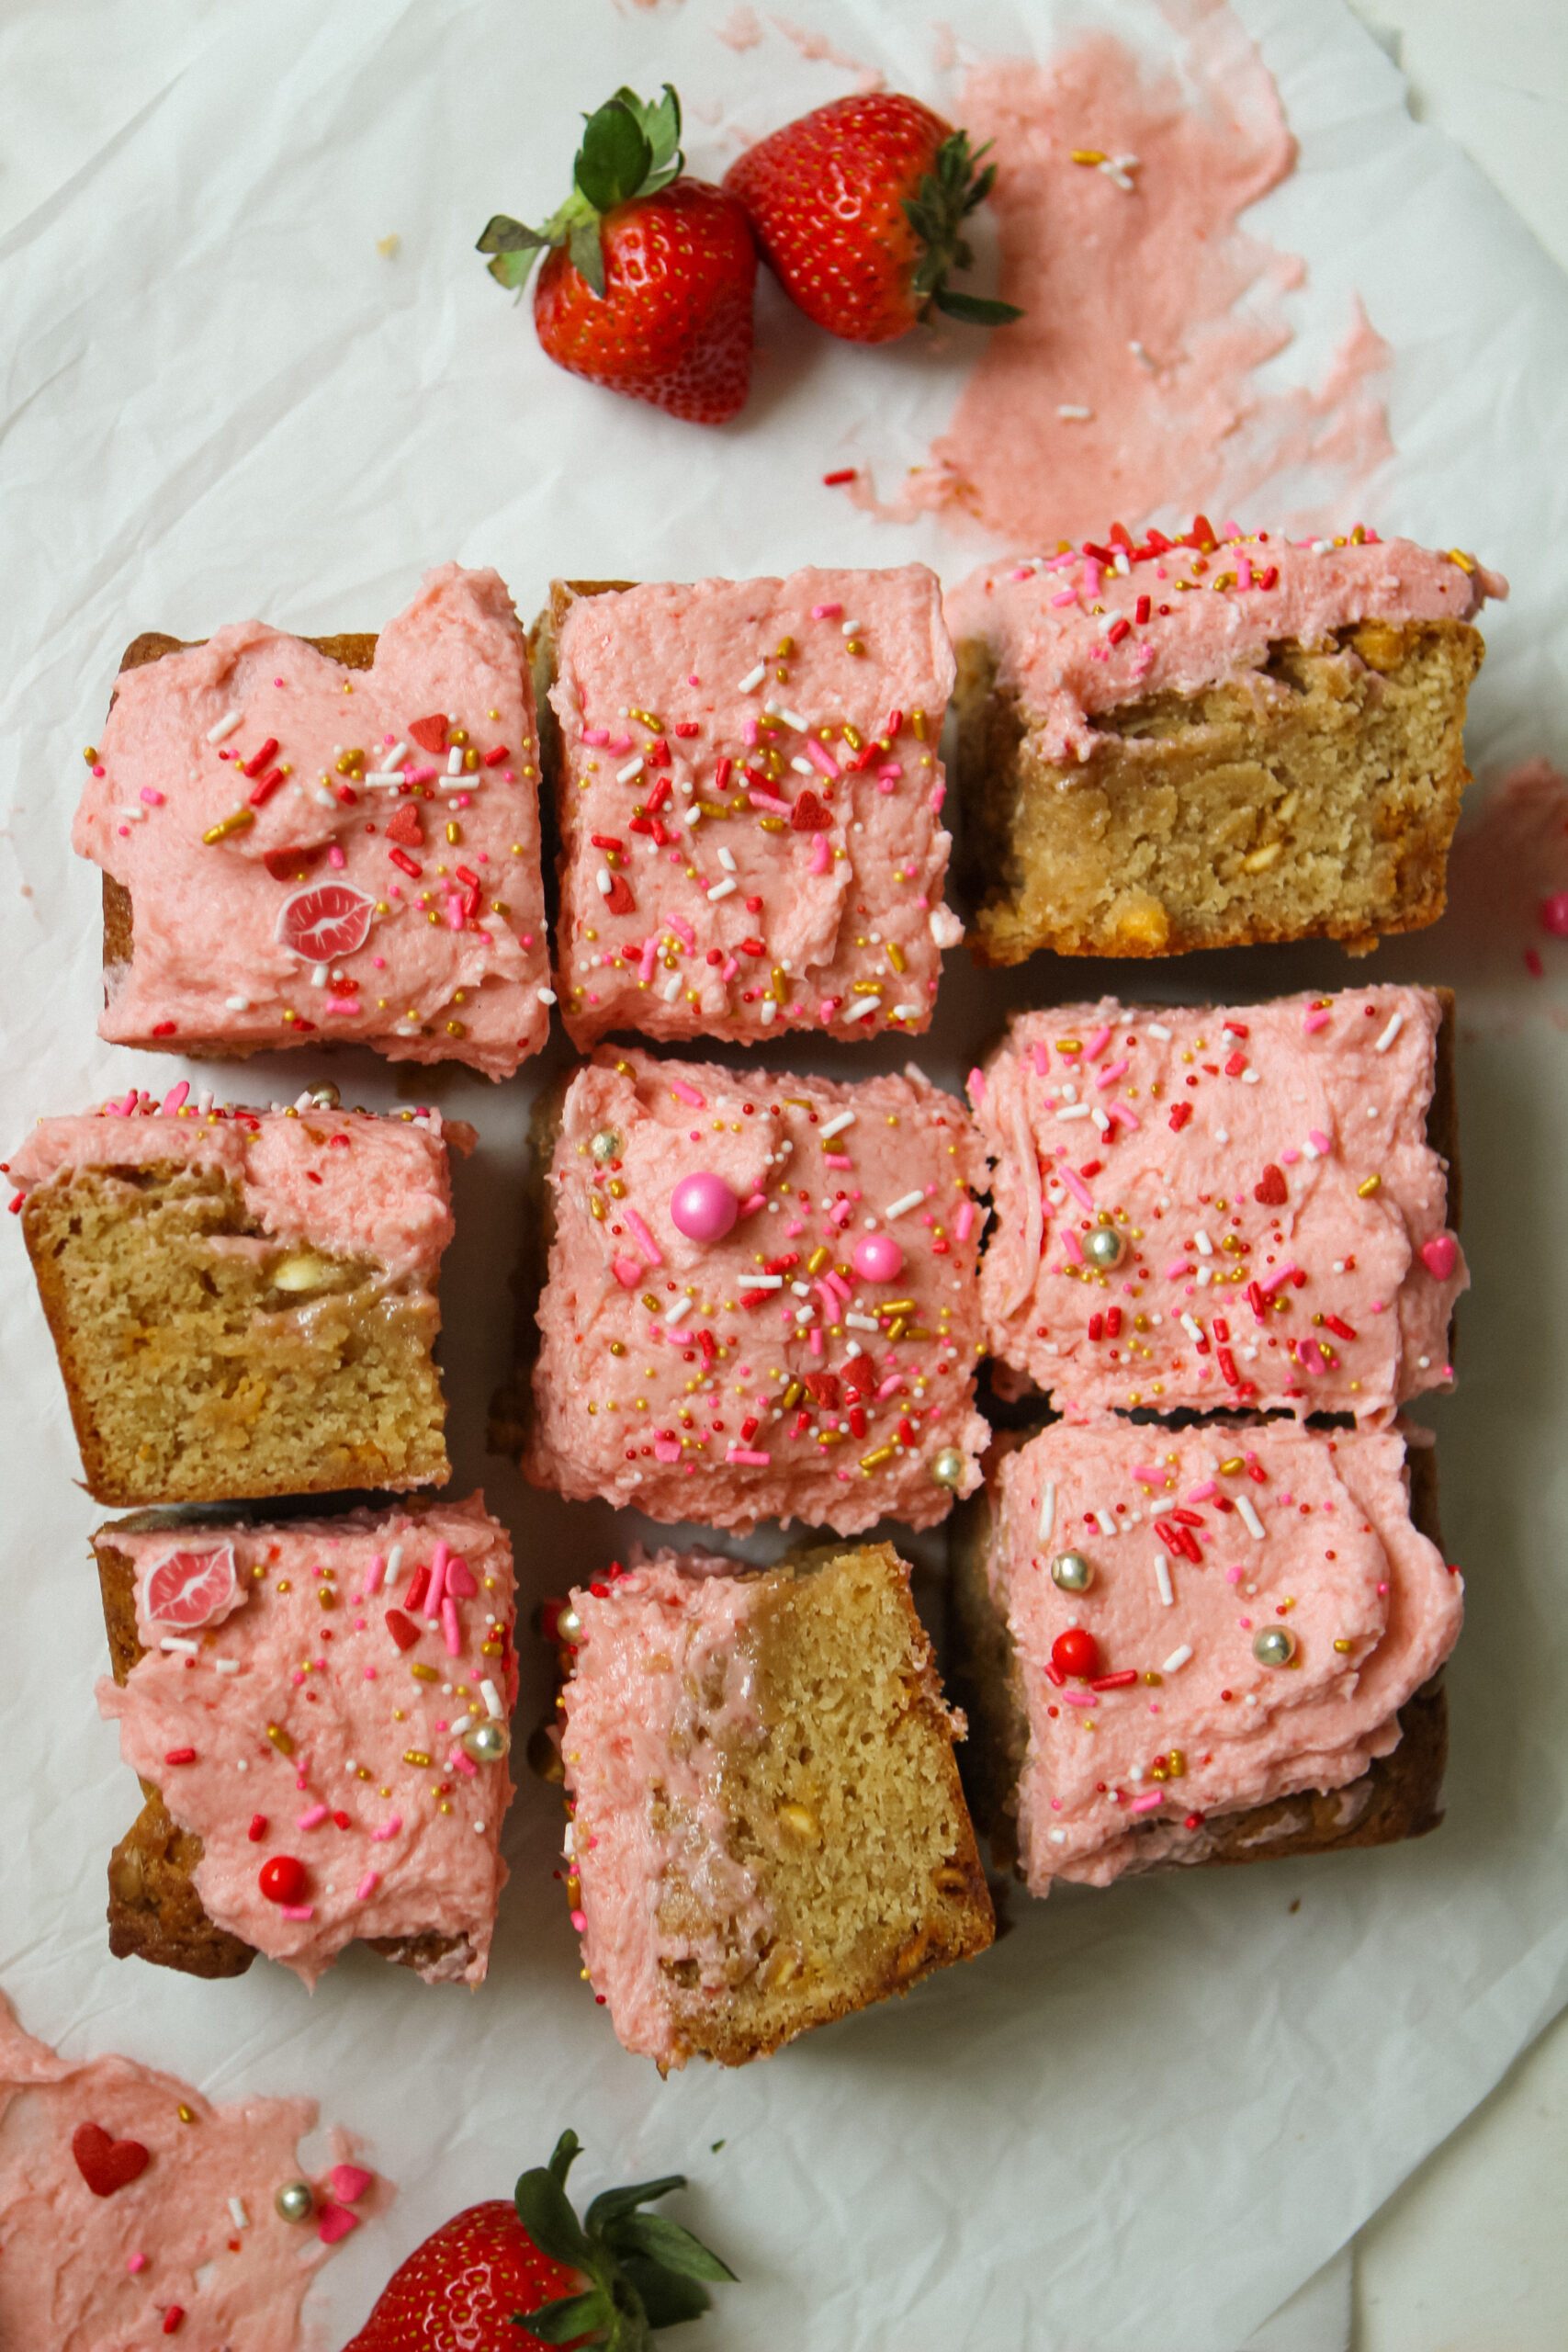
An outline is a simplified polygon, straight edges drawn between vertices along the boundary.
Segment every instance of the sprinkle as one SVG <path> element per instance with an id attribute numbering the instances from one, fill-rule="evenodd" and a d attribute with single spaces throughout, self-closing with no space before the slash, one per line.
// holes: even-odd
<path id="1" fill-rule="evenodd" d="M 823 486 L 838 486 L 856 479 L 858 469 L 852 467 L 833 469 L 822 476 Z M 841 611 L 841 606 L 816 608 L 814 612 L 820 611 L 824 616 Z"/>
<path id="2" fill-rule="evenodd" d="M 921 1205 L 925 1197 L 923 1190 L 916 1189 L 903 1195 L 887 1206 L 884 1212 L 885 1217 L 889 1221 L 897 1218 Z"/>
<path id="3" fill-rule="evenodd" d="M 1058 404 L 1056 413 L 1061 421 L 1090 421 L 1095 412 L 1089 406 L 1078 404 Z"/>
<path id="4" fill-rule="evenodd" d="M 1374 1050 L 1380 1054 L 1385 1053 L 1392 1046 L 1397 1037 L 1404 1024 L 1404 1014 L 1397 1010 L 1391 1017 L 1386 1026 L 1375 1042 Z"/>
<path id="5" fill-rule="evenodd" d="M 480 1680 L 479 1690 L 488 1715 L 493 1720 L 502 1719 L 504 1713 L 503 1706 L 495 1684 L 489 1678 Z"/>
<path id="6" fill-rule="evenodd" d="M 1038 1524 L 1038 1538 L 1043 1544 L 1050 1540 L 1054 1532 L 1055 1518 L 1056 1490 L 1055 1483 L 1047 1481 L 1043 1490 Z"/>
<path id="7" fill-rule="evenodd" d="M 743 694 L 750 693 L 761 684 L 766 675 L 766 663 L 760 662 L 738 683 L 737 691 Z"/>
<path id="8" fill-rule="evenodd" d="M 231 708 L 207 731 L 206 741 L 210 744 L 215 745 L 220 743 L 236 732 L 243 722 L 243 713 L 237 708 Z"/>
<path id="9" fill-rule="evenodd" d="M 175 1636 L 164 1636 L 160 1638 L 159 1646 L 161 1651 L 171 1653 L 193 1656 L 198 1655 L 199 1645 L 195 1641 Z"/>
<path id="10" fill-rule="evenodd" d="M 380 1883 L 380 1874 L 374 1871 L 367 1871 L 360 1880 L 355 1889 L 355 1900 L 362 1903 L 367 1901 L 376 1892 Z"/>
<path id="11" fill-rule="evenodd" d="M 1164 1552 L 1156 1552 L 1155 1557 L 1155 1575 L 1156 1587 L 1162 1605 L 1168 1608 L 1174 1605 L 1175 1599 L 1167 1555 Z"/>
<path id="12" fill-rule="evenodd" d="M 691 1297 L 683 1296 L 676 1299 L 665 1312 L 663 1318 L 666 1328 L 675 1328 L 692 1309 L 694 1303 Z"/>
<path id="13" fill-rule="evenodd" d="M 1161 1669 L 1163 1673 L 1171 1674 L 1179 1671 L 1188 1664 L 1194 1654 L 1191 1645 L 1183 1643 L 1164 1660 Z"/>
<path id="14" fill-rule="evenodd" d="M 243 807 L 232 811 L 203 832 L 201 838 L 204 845 L 215 845 L 234 834 L 249 828 L 255 822 L 254 810 L 248 807 Z"/>
<path id="15" fill-rule="evenodd" d="M 708 888 L 705 894 L 710 903 L 716 903 L 737 891 L 739 886 L 735 876 L 727 875 L 721 880 Z"/>
<path id="16" fill-rule="evenodd" d="M 1262 1540 L 1266 1532 L 1264 1525 L 1250 1498 L 1242 1493 L 1235 1498 L 1235 1508 L 1249 1533 L 1257 1540 Z"/>
<path id="17" fill-rule="evenodd" d="M 819 1139 L 824 1142 L 831 1140 L 855 1124 L 857 1115 L 853 1110 L 846 1110 L 837 1114 L 822 1125 L 819 1131 Z"/>
<path id="18" fill-rule="evenodd" d="M 227 2201 L 229 2210 L 234 2225 L 238 2230 L 244 2230 L 250 2226 L 250 2221 L 247 2210 L 242 2199 L 237 2196 L 231 2196 Z"/>

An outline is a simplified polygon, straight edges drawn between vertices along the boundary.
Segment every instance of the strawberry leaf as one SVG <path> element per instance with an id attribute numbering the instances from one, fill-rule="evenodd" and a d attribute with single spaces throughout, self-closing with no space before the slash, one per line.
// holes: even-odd
<path id="1" fill-rule="evenodd" d="M 548 2302 L 531 2312 L 513 2314 L 514 2324 L 525 2327 L 538 2339 L 551 2345 L 568 2344 L 609 2324 L 614 2316 L 610 2297 L 598 2288 L 590 2292 Z"/>
<path id="2" fill-rule="evenodd" d="M 607 212 L 639 191 L 652 163 L 652 146 L 637 116 L 622 98 L 615 97 L 587 117 L 585 130 L 576 161 L 574 177 L 577 189 L 599 213 Z"/>
<path id="3" fill-rule="evenodd" d="M 669 2176 L 655 2180 L 603 2192 L 591 2202 L 584 2218 L 586 2230 L 591 2233 L 607 2234 L 625 2216 L 634 2213 L 639 2205 L 687 2186 L 684 2176 Z"/>
<path id="4" fill-rule="evenodd" d="M 607 288 L 600 222 L 597 215 L 572 224 L 569 232 L 567 242 L 571 263 L 597 297 L 604 299 Z"/>
<path id="5" fill-rule="evenodd" d="M 663 2214 L 635 2212 L 626 2217 L 615 2231 L 613 2241 L 616 2250 L 649 2258 L 669 2272 L 697 2280 L 734 2280 L 735 2273 L 684 2227 Z"/>
<path id="6" fill-rule="evenodd" d="M 488 264 L 490 274 L 502 286 L 520 292 L 526 284 L 538 254 L 549 242 L 547 236 L 506 216 L 493 216 L 477 242 L 477 251 L 493 256 Z"/>
<path id="7" fill-rule="evenodd" d="M 623 2275 L 638 2295 L 649 2327 L 656 2330 L 680 2324 L 701 2316 L 710 2306 L 711 2300 L 705 2287 L 696 2278 L 670 2273 L 637 2255 L 627 2255 L 622 2265 Z"/>
<path id="8" fill-rule="evenodd" d="M 1021 308 L 998 300 L 975 296 L 939 285 L 931 298 L 935 308 L 945 314 L 968 323 L 989 325 L 998 325 L 1011 322 L 1025 314 Z"/>
<path id="9" fill-rule="evenodd" d="M 558 2177 L 553 2167 L 536 2167 L 521 2176 L 515 2186 L 514 2201 L 522 2225 L 542 2252 L 570 2268 L 591 2271 L 594 2267 L 593 2252 L 565 2192 L 562 2177 Z"/>

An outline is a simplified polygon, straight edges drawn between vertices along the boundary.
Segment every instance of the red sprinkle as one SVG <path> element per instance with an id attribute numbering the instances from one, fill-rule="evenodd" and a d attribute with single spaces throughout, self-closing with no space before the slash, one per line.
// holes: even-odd
<path id="1" fill-rule="evenodd" d="M 1325 1314 L 1324 1317 L 1324 1326 L 1344 1340 L 1354 1340 L 1358 1336 L 1357 1330 L 1337 1315 Z"/>
<path id="2" fill-rule="evenodd" d="M 422 878 L 423 869 L 400 848 L 393 847 L 389 853 L 389 859 L 398 868 L 412 878 Z"/>
<path id="3" fill-rule="evenodd" d="M 1168 1123 L 1172 1131 L 1179 1132 L 1188 1124 L 1193 1115 L 1192 1107 L 1190 1103 L 1179 1102 L 1171 1107 Z"/>
<path id="4" fill-rule="evenodd" d="M 288 1855 L 276 1855 L 263 1864 L 258 1874 L 258 1884 L 263 1896 L 278 1905 L 297 1904 L 305 1890 L 307 1880 L 305 1866 L 298 1858 Z"/>
<path id="5" fill-rule="evenodd" d="M 273 768 L 261 777 L 248 796 L 249 806 L 260 808 L 268 800 L 281 785 L 284 779 L 281 769 Z"/>
<path id="6" fill-rule="evenodd" d="M 265 1835 L 268 1825 L 267 1815 L 256 1814 L 252 1818 L 248 1827 L 247 1836 L 251 1842 L 259 1842 Z"/>
<path id="7" fill-rule="evenodd" d="M 1135 1684 L 1139 1679 L 1134 1669 L 1123 1669 L 1114 1673 L 1092 1678 L 1090 1681 L 1090 1688 L 1098 1692 L 1130 1687 Z"/>
<path id="8" fill-rule="evenodd" d="M 832 470 L 823 475 L 822 481 L 825 486 L 838 486 L 856 479 L 859 469 L 851 467 Z"/>
<path id="9" fill-rule="evenodd" d="M 266 767 L 279 748 L 277 739 L 269 737 L 252 758 L 242 763 L 242 773 L 252 778 L 259 776 Z"/>
<path id="10" fill-rule="evenodd" d="M 165 1752 L 164 1761 L 167 1766 L 182 1766 L 193 1763 L 197 1758 L 197 1750 L 191 1747 L 180 1747 Z"/>
<path id="11" fill-rule="evenodd" d="M 488 767 L 495 767 L 505 762 L 511 756 L 508 749 L 504 744 L 495 746 L 483 755 L 483 764 Z"/>
<path id="12" fill-rule="evenodd" d="M 161 2331 L 166 2335 L 171 2335 L 177 2331 L 183 2323 L 186 2314 L 183 2307 L 174 2303 L 165 2309 Z"/>

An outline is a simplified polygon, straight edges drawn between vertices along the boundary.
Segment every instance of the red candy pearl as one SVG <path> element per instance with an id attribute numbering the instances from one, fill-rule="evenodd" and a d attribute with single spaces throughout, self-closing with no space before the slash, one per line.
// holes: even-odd
<path id="1" fill-rule="evenodd" d="M 258 1876 L 259 1890 L 267 1900 L 281 1905 L 291 1905 L 298 1902 L 305 1892 L 307 1875 L 304 1864 L 297 1858 L 288 1855 L 271 1857 L 261 1868 Z"/>
<path id="2" fill-rule="evenodd" d="M 1055 1637 L 1051 1655 L 1053 1666 L 1065 1677 L 1087 1680 L 1097 1678 L 1102 1669 L 1099 1644 L 1093 1635 L 1082 1628 L 1071 1628 Z"/>

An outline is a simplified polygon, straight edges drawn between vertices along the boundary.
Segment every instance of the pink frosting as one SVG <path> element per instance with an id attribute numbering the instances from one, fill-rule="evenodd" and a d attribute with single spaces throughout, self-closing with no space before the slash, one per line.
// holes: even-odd
<path id="1" fill-rule="evenodd" d="M 1017 1016 L 975 1088 L 976 1119 L 993 1159 L 995 1224 L 980 1276 L 989 1348 L 1052 1395 L 1059 1411 L 1285 1405 L 1298 1414 L 1347 1411 L 1364 1422 L 1386 1420 L 1399 1403 L 1451 1381 L 1448 1329 L 1469 1272 L 1448 1226 L 1447 1164 L 1426 1142 L 1441 1007 L 1430 990 L 1386 986 L 1235 1008 L 1128 1008 L 1112 999 Z M 1125 1251 L 1109 1272 L 1085 1264 L 1084 1245 L 1107 1216 Z"/>
<path id="2" fill-rule="evenodd" d="M 665 1520 L 693 1519 L 743 1532 L 766 1517 L 858 1533 L 886 1514 L 920 1528 L 980 1483 L 977 1455 L 988 1433 L 972 1401 L 981 1315 L 975 1269 L 983 1215 L 971 1196 L 985 1184 L 984 1159 L 962 1105 L 915 1072 L 847 1084 L 656 1060 L 633 1051 L 600 1055 L 571 1081 L 551 1170 L 557 1227 L 542 1302 L 528 1476 L 576 1500 L 597 1496 Z M 682 1232 L 669 1212 L 676 1185 L 694 1172 L 717 1175 L 734 1196 L 738 1220 L 724 1238 L 700 1242 Z M 851 1263 L 854 1240 L 872 1230 L 893 1235 L 902 1261 L 896 1281 L 863 1281 Z"/>
<path id="3" fill-rule="evenodd" d="M 1156 693 L 1192 694 L 1208 684 L 1260 669 L 1271 642 L 1289 639 L 1314 645 L 1359 620 L 1473 619 L 1487 598 L 1506 596 L 1506 582 L 1466 558 L 1427 550 L 1404 538 L 1292 541 L 1268 532 L 1214 539 L 1197 529 L 1174 544 L 1154 531 L 1136 544 L 1126 536 L 1046 556 L 1025 556 L 986 564 L 949 593 L 944 609 L 954 641 L 981 641 L 995 661 L 998 684 L 1018 696 L 1038 756 L 1054 763 L 1087 760 L 1095 745 L 1095 715 Z"/>
<path id="4" fill-rule="evenodd" d="M 73 844 L 132 894 L 133 956 L 108 972 L 101 1035 L 116 1042 L 251 1052 L 305 1042 L 367 1042 L 393 1059 L 466 1062 L 497 1079 L 509 1076 L 547 1035 L 547 963 L 540 865 L 536 720 L 525 648 L 506 587 L 494 572 L 446 565 L 429 573 L 412 605 L 380 632 L 372 670 L 349 673 L 302 640 L 254 621 L 221 628 L 206 642 L 122 673 L 74 823 Z M 326 911 L 359 919 L 336 937 L 280 924 L 296 894 L 325 888 L 342 893 L 334 910 L 299 906 L 296 925 Z M 467 740 L 451 750 L 429 750 L 410 730 L 443 718 Z M 239 810 L 251 821 L 213 843 L 202 836 Z"/>
<path id="5" fill-rule="evenodd" d="M 989 1581 L 1012 1633 L 1029 1720 L 1029 1747 L 1017 1793 L 1021 1859 L 1031 1891 L 1043 1894 L 1057 1877 L 1104 1885 L 1129 1869 L 1201 1857 L 1205 1820 L 1299 1792 L 1342 1789 L 1398 1744 L 1397 1713 L 1452 1650 L 1462 1615 L 1462 1581 L 1409 1521 L 1404 1435 L 1398 1431 L 1327 1434 L 1276 1421 L 1233 1430 L 1147 1428 L 1104 1419 L 1086 1426 L 1055 1423 L 1000 1464 Z M 1100 1678 L 1134 1674 L 1132 1683 L 1101 1690 L 1050 1672 L 1054 1644 L 1070 1627 L 1088 1631 L 1098 1645 Z M 1087 1594 L 1060 1591 L 1050 1576 L 1051 1560 L 1069 1548 L 1088 1555 L 1095 1574 Z M 1280 1625 L 1297 1636 L 1294 1661 L 1273 1668 L 1254 1657 L 1255 1636 Z"/>
<path id="6" fill-rule="evenodd" d="M 560 723 L 566 764 L 557 979 L 569 1032 L 582 1046 L 618 1027 L 664 1038 L 754 1038 L 771 1028 L 814 1028 L 853 1040 L 889 1027 L 914 1033 L 929 1025 L 944 948 L 963 931 L 942 899 L 951 839 L 939 820 L 945 788 L 938 741 L 954 673 L 934 574 L 912 564 L 886 571 L 806 570 L 786 579 L 646 585 L 575 601 L 563 618 L 552 703 Z"/>
<path id="7" fill-rule="evenodd" d="M 506 1761 L 473 1763 L 461 1745 L 465 1732 L 491 1720 L 505 1724 L 516 1694 L 513 1566 L 508 1539 L 477 1495 L 464 1501 L 254 1527 L 183 1525 L 176 1534 L 113 1531 L 113 1544 L 135 1563 L 139 1636 L 147 1648 L 121 1688 L 106 1679 L 97 1685 L 100 1712 L 119 1723 L 123 1760 L 160 1791 L 173 1818 L 204 1842 L 193 1882 L 209 1917 L 312 1984 L 351 1939 L 436 1932 L 459 1939 L 457 1950 L 419 1971 L 429 1981 L 482 1981 L 505 1869 L 497 1847 L 513 1785 Z M 177 1552 L 203 1558 L 232 1546 L 237 1586 L 199 1625 L 150 1615 L 153 1572 Z M 299 1903 L 280 1905 L 260 1891 L 260 1868 L 280 1854 L 304 1863 L 308 1881 Z M 430 1579 L 446 1561 L 442 1601 L 432 1618 Z"/>
<path id="8" fill-rule="evenodd" d="M 250 2352 L 300 2352 L 302 2310 L 313 2276 L 344 2235 L 386 2205 L 389 2190 L 372 2176 L 349 2208 L 333 2203 L 332 2175 L 317 2185 L 316 2225 L 286 2223 L 274 2210 L 276 2189 L 303 2177 L 297 2143 L 318 2121 L 314 2100 L 253 2098 L 217 2107 L 186 2083 L 120 2055 L 68 2061 L 26 2033 L 0 1998 L 0 2342 L 44 2352 L 153 2352 L 173 2332 L 199 2349 L 230 2345 Z M 141 2176 L 103 2196 L 93 2193 L 73 2154 L 73 2137 L 84 2123 L 96 2123 L 114 2140 L 138 2142 L 150 2157 Z M 334 2132 L 333 2154 L 340 2165 L 355 2156 L 355 2143 Z"/>
<path id="9" fill-rule="evenodd" d="M 143 1097 L 139 1105 L 39 1120 L 9 1161 L 9 1175 L 22 1195 L 81 1169 L 111 1170 L 169 1162 L 220 1169 L 231 1179 L 270 1242 L 309 1246 L 333 1257 L 370 1260 L 400 1287 L 434 1290 L 440 1259 L 454 1232 L 449 1193 L 449 1148 L 471 1149 L 473 1131 L 462 1123 L 444 1123 L 435 1111 L 388 1117 L 334 1109 L 273 1112 L 186 1108 L 161 1114 Z"/>
<path id="10" fill-rule="evenodd" d="M 728 1942 L 716 1932 L 682 1932 L 659 1918 L 668 1876 L 675 1869 L 705 1903 L 737 1921 L 740 1951 L 761 1956 L 772 1917 L 750 1868 L 730 1850 L 723 1784 L 727 1749 L 762 1732 L 753 1696 L 753 1663 L 744 1637 L 757 1586 L 723 1570 L 734 1565 L 664 1550 L 597 1590 L 575 1590 L 570 1599 L 582 1624 L 564 1692 L 563 1759 L 574 1815 L 568 1833 L 568 1862 L 581 1888 L 576 1913 L 587 1970 L 624 2046 L 669 2068 L 686 2061 L 671 2010 L 669 1970 L 694 1961 L 699 1986 L 716 1992 L 725 1984 Z M 662 1821 L 655 1821 L 654 1792 L 662 1800 Z"/>

